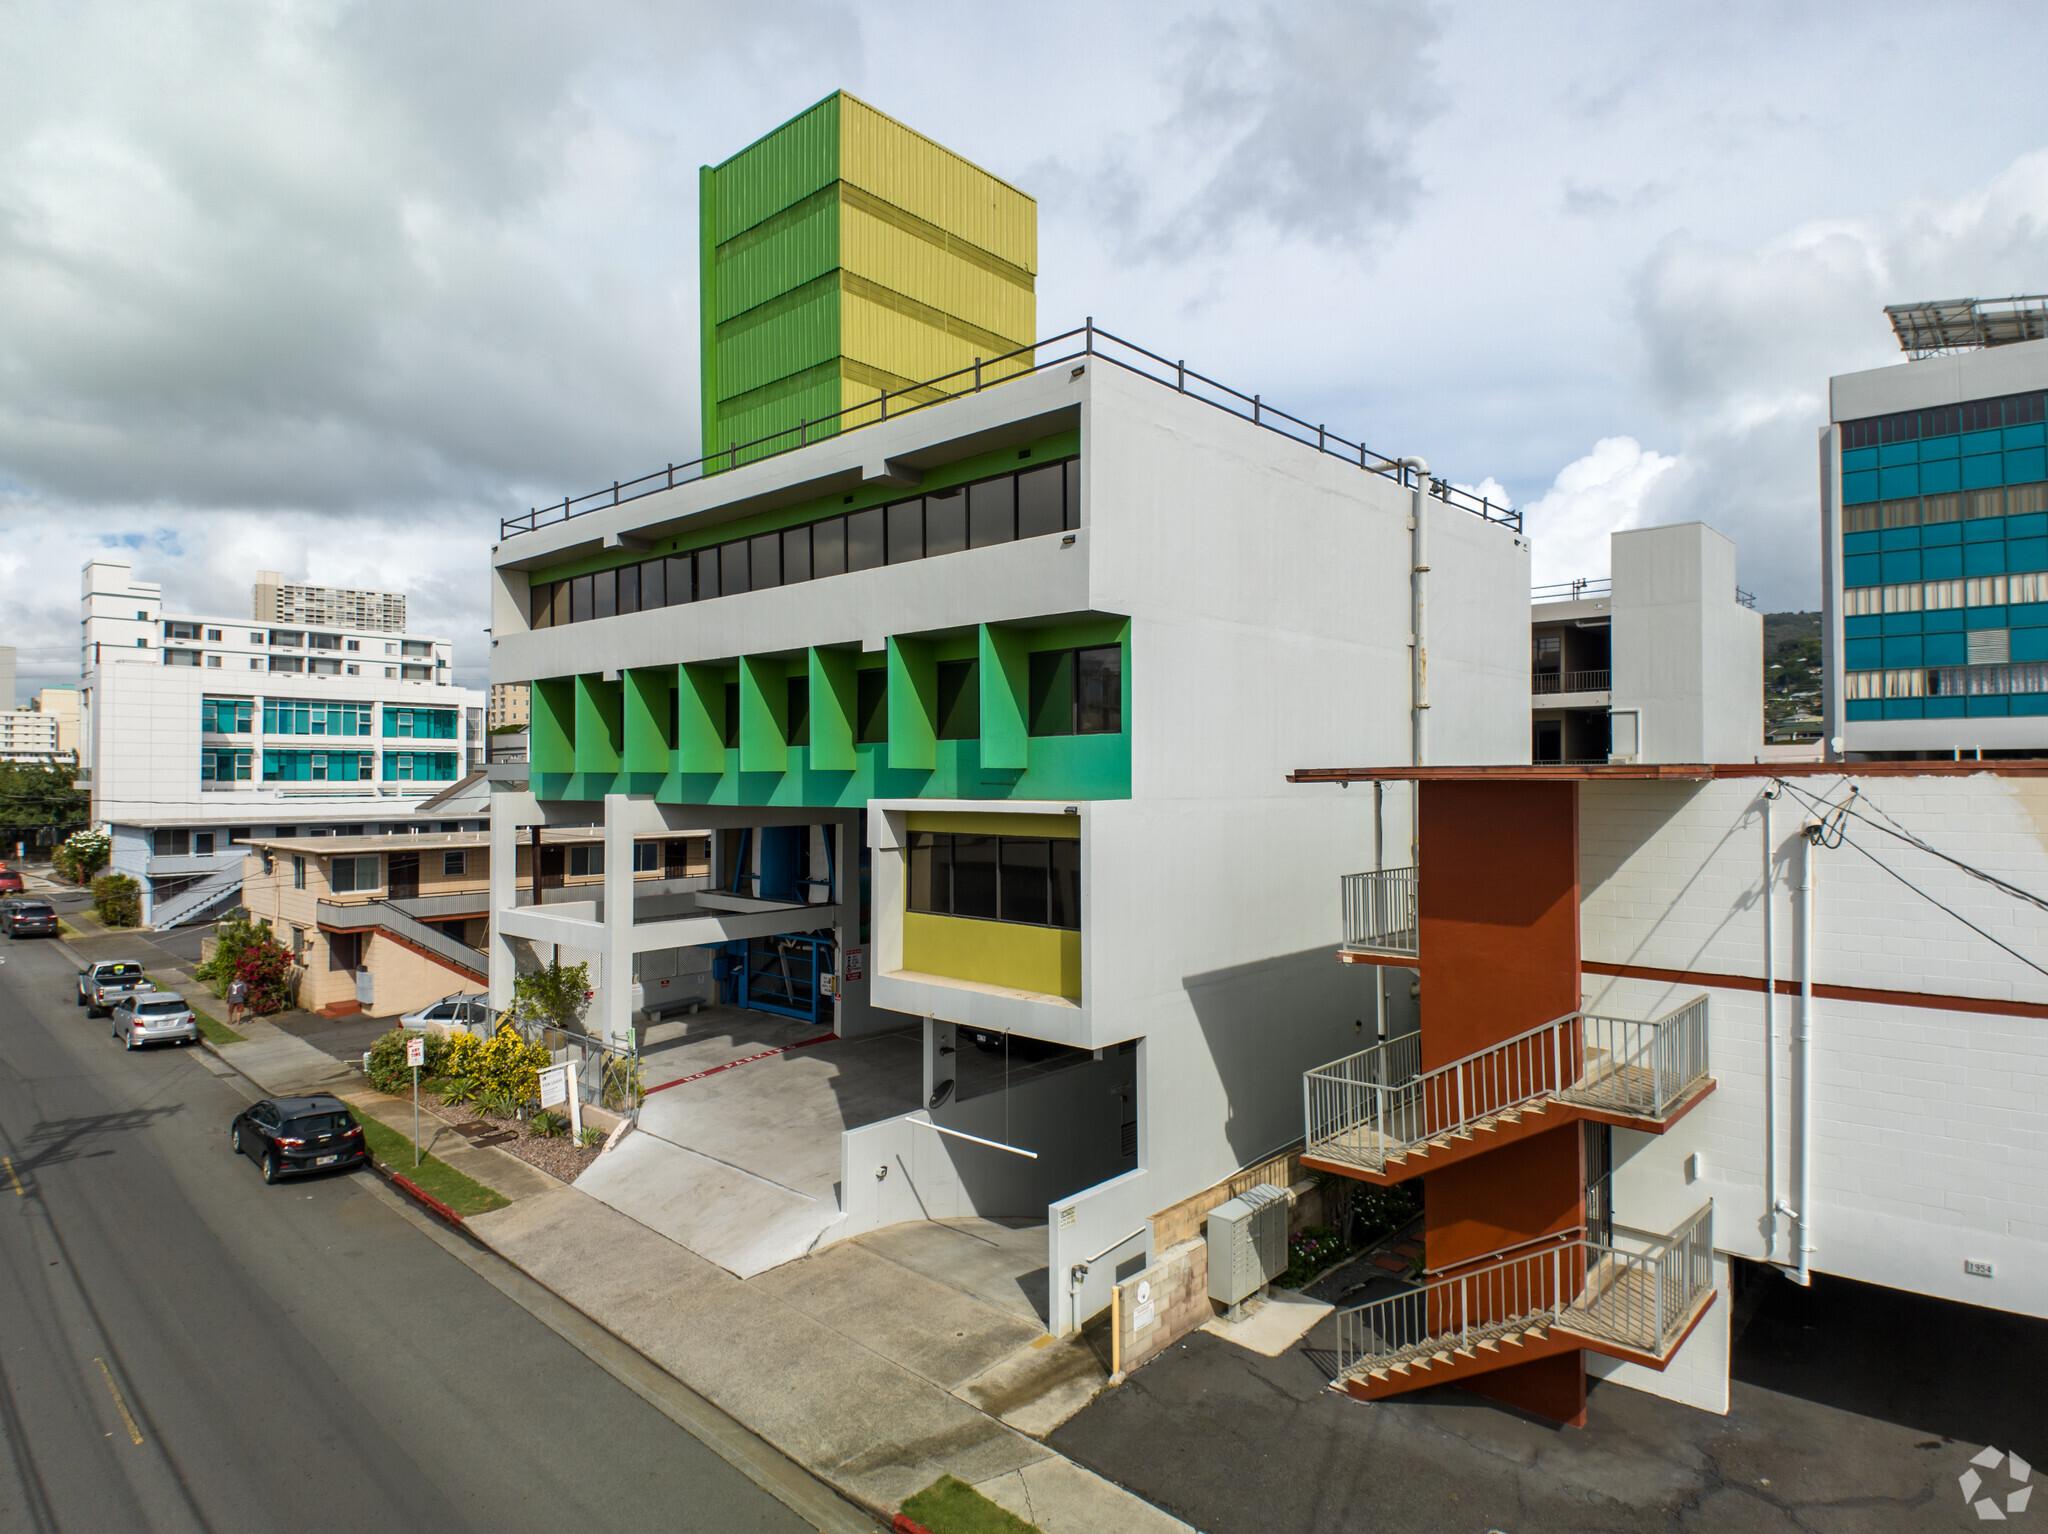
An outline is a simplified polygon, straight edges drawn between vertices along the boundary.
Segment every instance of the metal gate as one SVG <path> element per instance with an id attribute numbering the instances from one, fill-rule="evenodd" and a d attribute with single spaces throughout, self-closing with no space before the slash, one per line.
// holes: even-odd
<path id="1" fill-rule="evenodd" d="M 834 971 L 834 941 L 829 935 L 777 935 L 755 938 L 728 946 L 734 965 L 738 1005 L 817 1023 L 830 1021 L 823 980 Z"/>

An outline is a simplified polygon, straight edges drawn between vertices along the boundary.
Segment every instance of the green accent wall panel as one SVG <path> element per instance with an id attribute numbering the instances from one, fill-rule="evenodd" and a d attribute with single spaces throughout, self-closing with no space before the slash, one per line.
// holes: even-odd
<path id="1" fill-rule="evenodd" d="M 630 669 L 626 674 L 623 699 L 624 733 L 623 772 L 627 775 L 627 792 L 652 792 L 670 771 L 673 744 L 669 737 L 671 695 L 678 679 L 675 666 Z"/>
<path id="2" fill-rule="evenodd" d="M 776 658 L 747 656 L 739 660 L 740 711 L 739 770 L 743 773 L 781 773 L 786 769 L 788 754 L 787 727 L 787 669 L 784 661 Z"/>
<path id="3" fill-rule="evenodd" d="M 855 650 L 813 648 L 807 652 L 810 729 L 809 761 L 814 770 L 825 772 L 851 772 L 856 768 L 854 719 L 857 697 Z"/>
<path id="4" fill-rule="evenodd" d="M 937 719 L 936 657 L 929 642 L 891 637 L 887 640 L 887 669 L 888 757 L 891 768 L 928 771 L 936 767 Z"/>
<path id="5" fill-rule="evenodd" d="M 681 666 L 678 690 L 678 718 L 675 747 L 675 761 L 678 774 L 723 774 L 727 768 L 724 741 L 726 666 L 692 663 Z"/>
<path id="6" fill-rule="evenodd" d="M 577 774 L 614 773 L 620 770 L 622 754 L 621 683 L 607 682 L 597 675 L 579 675 L 576 680 L 574 758 Z"/>
<path id="7" fill-rule="evenodd" d="M 1026 716 L 1029 699 L 1029 657 L 1026 634 L 1021 630 L 982 624 L 978 633 L 981 763 L 985 769 L 1026 769 L 1029 764 L 1029 739 Z"/>
<path id="8" fill-rule="evenodd" d="M 529 735 L 530 770 L 536 774 L 569 774 L 575 770 L 574 752 L 576 687 L 574 677 L 541 679 L 532 684 Z"/>

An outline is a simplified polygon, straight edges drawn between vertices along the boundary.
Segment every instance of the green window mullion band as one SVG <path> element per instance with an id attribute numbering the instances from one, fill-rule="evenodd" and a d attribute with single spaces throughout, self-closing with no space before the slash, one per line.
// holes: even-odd
<path id="1" fill-rule="evenodd" d="M 855 740 L 857 693 L 855 650 L 810 648 L 807 658 L 809 689 L 809 766 L 818 771 L 852 772 L 858 767 Z"/>
<path id="2" fill-rule="evenodd" d="M 984 624 L 979 626 L 978 643 L 979 665 L 980 757 L 983 767 L 1002 769 L 1027 769 L 1029 748 L 1028 721 L 1030 663 L 1023 631 Z"/>
<path id="3" fill-rule="evenodd" d="M 567 774 L 575 771 L 576 679 L 571 676 L 536 680 L 532 685 L 529 730 L 529 752 L 532 771 L 538 773 Z"/>
<path id="4" fill-rule="evenodd" d="M 600 675 L 586 674 L 575 677 L 575 703 L 574 770 L 578 773 L 615 773 L 619 771 L 622 751 L 621 683 L 604 681 Z"/>
<path id="5" fill-rule="evenodd" d="M 675 666 L 629 669 L 625 674 L 623 701 L 624 750 L 623 769 L 627 774 L 665 776 L 669 771 L 674 743 L 669 738 L 669 696 L 678 679 Z"/>

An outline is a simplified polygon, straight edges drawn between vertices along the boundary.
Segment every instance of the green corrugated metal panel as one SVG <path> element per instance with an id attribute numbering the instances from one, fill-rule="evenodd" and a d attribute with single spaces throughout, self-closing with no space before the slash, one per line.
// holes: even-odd
<path id="1" fill-rule="evenodd" d="M 802 215 L 785 224 L 778 219 L 760 229 L 778 225 L 768 238 L 736 242 L 718 251 L 715 318 L 720 325 L 841 265 L 840 234 L 841 220 L 836 197 L 811 199 L 792 212 Z"/>
<path id="2" fill-rule="evenodd" d="M 721 406 L 717 429 L 717 448 L 757 441 L 780 431 L 787 434 L 754 453 L 740 453 L 740 462 L 798 445 L 799 420 L 819 423 L 841 409 L 840 363 L 836 359 Z M 813 441 L 837 431 L 836 425 L 811 425 L 804 439 Z"/>
<path id="3" fill-rule="evenodd" d="M 834 273 L 757 308 L 741 319 L 717 328 L 717 369 L 721 404 L 838 357 L 842 353 L 839 281 Z"/>
<path id="4" fill-rule="evenodd" d="M 715 230 L 718 204 L 716 172 L 709 166 L 700 168 L 699 188 L 700 204 L 700 451 L 709 455 L 720 443 L 717 427 L 718 380 L 716 370 L 715 320 L 718 304 Z"/>
<path id="5" fill-rule="evenodd" d="M 717 241 L 723 242 L 833 182 L 839 176 L 840 95 L 836 92 L 715 168 L 719 183 L 715 225 Z"/>

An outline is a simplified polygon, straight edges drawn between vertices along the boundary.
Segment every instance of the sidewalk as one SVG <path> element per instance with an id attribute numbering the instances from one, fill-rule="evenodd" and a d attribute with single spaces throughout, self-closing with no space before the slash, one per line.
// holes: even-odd
<path id="1" fill-rule="evenodd" d="M 904 1500 L 949 1473 L 1047 1534 L 1164 1534 L 1189 1527 L 1031 1437 L 1050 1428 L 1093 1394 L 1103 1371 L 1085 1342 L 1054 1342 L 1036 1321 L 918 1272 L 914 1249 L 851 1241 L 745 1280 L 591 1196 L 491 1147 L 470 1146 L 438 1117 L 422 1114 L 421 1127 L 429 1152 L 513 1202 L 464 1222 L 470 1234 L 852 1501 L 889 1518 Z M 271 1023 L 243 1024 L 244 1042 L 207 1047 L 268 1093 L 327 1090 L 410 1136 L 411 1102 L 370 1090 L 359 1071 Z M 72 946 L 126 945 L 153 967 L 186 977 L 136 934 L 107 934 Z M 958 1238 L 995 1243 L 966 1230 Z"/>

